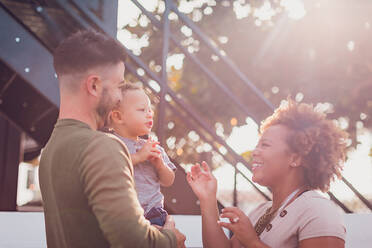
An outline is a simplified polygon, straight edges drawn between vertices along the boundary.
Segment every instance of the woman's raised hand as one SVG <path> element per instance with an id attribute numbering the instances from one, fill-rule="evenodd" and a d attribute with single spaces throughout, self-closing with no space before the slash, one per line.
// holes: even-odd
<path id="1" fill-rule="evenodd" d="M 192 166 L 191 171 L 192 172 L 187 173 L 187 180 L 193 191 L 196 195 L 200 201 L 211 199 L 211 200 L 216 198 L 217 186 L 217 182 L 215 178 L 212 174 L 207 163 L 203 161 L 201 167 L 199 163 L 196 164 Z"/>

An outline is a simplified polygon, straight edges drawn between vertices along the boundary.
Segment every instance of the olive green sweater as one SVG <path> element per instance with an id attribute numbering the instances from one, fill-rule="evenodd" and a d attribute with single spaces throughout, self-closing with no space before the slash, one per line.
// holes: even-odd
<path id="1" fill-rule="evenodd" d="M 56 124 L 52 134 L 41 156 L 39 175 L 40 186 L 44 204 L 46 234 L 48 247 L 52 248 L 57 247 L 71 248 L 76 247 L 126 247 L 130 248 L 139 247 L 157 247 L 161 248 L 176 247 L 176 238 L 173 232 L 166 230 L 160 231 L 153 227 L 149 223 L 143 216 L 143 211 L 138 201 L 134 186 L 133 173 L 133 166 L 129 158 L 128 150 L 120 140 L 113 136 L 93 130 L 85 123 L 71 119 L 59 119 Z"/>

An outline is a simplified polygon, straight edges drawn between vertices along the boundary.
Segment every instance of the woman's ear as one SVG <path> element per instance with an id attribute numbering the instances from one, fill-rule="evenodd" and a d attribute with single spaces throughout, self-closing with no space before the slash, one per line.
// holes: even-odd
<path id="1" fill-rule="evenodd" d="M 290 162 L 290 166 L 293 168 L 297 168 L 297 167 L 301 166 L 302 162 L 302 158 L 299 154 L 295 153 L 292 153 Z"/>

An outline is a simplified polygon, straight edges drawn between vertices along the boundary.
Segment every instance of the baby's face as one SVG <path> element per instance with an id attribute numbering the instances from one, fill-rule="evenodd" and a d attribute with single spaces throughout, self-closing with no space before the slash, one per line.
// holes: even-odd
<path id="1" fill-rule="evenodd" d="M 153 125 L 153 112 L 150 100 L 143 90 L 130 90 L 125 93 L 121 106 L 120 111 L 123 115 L 123 128 L 125 128 L 127 132 L 133 134 L 131 135 L 140 136 L 145 135 L 150 133 Z"/>

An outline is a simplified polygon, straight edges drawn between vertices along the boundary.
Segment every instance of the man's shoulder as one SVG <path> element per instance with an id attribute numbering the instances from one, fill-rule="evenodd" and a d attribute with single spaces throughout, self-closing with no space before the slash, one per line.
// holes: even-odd
<path id="1" fill-rule="evenodd" d="M 107 166 L 114 166 L 114 164 L 119 164 L 123 165 L 127 162 L 130 162 L 129 158 L 129 154 L 127 149 L 124 143 L 114 135 L 107 133 L 96 131 L 96 133 L 92 136 L 90 141 L 84 149 L 80 156 L 82 163 L 80 163 L 82 167 L 86 167 L 86 165 L 94 164 L 98 161 L 111 161 L 105 168 L 109 168 Z"/>
<path id="2" fill-rule="evenodd" d="M 101 146 L 105 146 L 103 147 L 109 148 L 113 147 L 117 148 L 119 147 L 125 150 L 127 150 L 127 149 L 124 142 L 119 138 L 115 135 L 111 133 L 102 132 L 100 131 L 96 131 L 96 133 L 93 138 L 92 136 L 92 140 L 96 141 Z"/>

